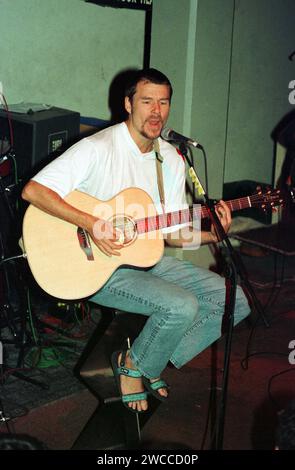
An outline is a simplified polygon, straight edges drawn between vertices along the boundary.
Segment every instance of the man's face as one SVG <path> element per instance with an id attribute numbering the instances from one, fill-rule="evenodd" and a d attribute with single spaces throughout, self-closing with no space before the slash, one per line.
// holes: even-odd
<path id="1" fill-rule="evenodd" d="M 128 126 L 135 140 L 144 139 L 153 140 L 160 136 L 161 131 L 168 118 L 170 107 L 170 88 L 166 85 L 153 84 L 153 83 L 141 81 L 137 85 L 136 91 L 131 102 L 127 96 L 125 99 L 125 107 L 129 115 L 128 122 Z"/>

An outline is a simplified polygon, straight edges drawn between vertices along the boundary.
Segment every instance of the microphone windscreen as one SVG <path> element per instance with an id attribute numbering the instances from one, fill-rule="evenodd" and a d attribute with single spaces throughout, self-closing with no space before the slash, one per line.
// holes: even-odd
<path id="1" fill-rule="evenodd" d="M 169 140 L 170 138 L 171 129 L 167 127 L 164 127 L 161 132 L 161 137 L 165 140 Z"/>

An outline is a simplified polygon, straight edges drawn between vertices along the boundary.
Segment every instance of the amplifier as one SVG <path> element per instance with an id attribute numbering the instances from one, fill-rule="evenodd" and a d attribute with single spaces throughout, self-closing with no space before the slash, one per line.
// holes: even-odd
<path id="1" fill-rule="evenodd" d="M 58 155 L 79 138 L 80 114 L 77 112 L 55 107 L 35 112 L 31 110 L 27 113 L 16 113 L 10 112 L 12 125 L 14 148 L 18 174 L 19 178 L 25 180 L 31 177 L 44 166 Z M 8 143 L 10 146 L 10 131 L 6 110 L 0 109 L 0 150 Z"/>

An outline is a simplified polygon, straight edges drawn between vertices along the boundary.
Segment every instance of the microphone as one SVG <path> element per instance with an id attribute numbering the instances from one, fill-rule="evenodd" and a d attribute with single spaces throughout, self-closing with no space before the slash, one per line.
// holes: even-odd
<path id="1" fill-rule="evenodd" d="M 161 136 L 164 140 L 178 142 L 187 144 L 197 148 L 203 148 L 201 144 L 194 140 L 190 138 L 184 136 L 174 131 L 173 129 L 169 128 L 163 128 L 161 132 Z"/>

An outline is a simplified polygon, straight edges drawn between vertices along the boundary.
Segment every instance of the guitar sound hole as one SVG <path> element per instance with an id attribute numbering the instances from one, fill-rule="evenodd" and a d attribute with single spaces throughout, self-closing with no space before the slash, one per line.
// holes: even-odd
<path id="1" fill-rule="evenodd" d="M 125 215 L 116 215 L 110 219 L 110 222 L 112 222 L 114 228 L 115 228 L 118 235 L 119 236 L 118 243 L 122 244 L 126 246 L 131 244 L 135 239 L 137 235 L 136 226 L 133 220 L 129 217 Z"/>

